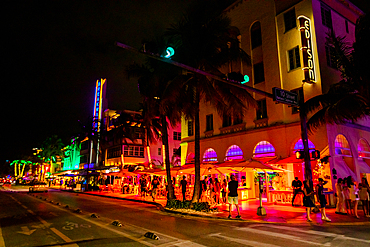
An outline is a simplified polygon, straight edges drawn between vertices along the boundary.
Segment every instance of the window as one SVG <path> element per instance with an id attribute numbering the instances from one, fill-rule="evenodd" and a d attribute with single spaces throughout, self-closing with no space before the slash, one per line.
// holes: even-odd
<path id="1" fill-rule="evenodd" d="M 285 13 L 284 16 L 285 32 L 289 31 L 291 29 L 296 27 L 296 19 L 295 10 L 293 7 L 293 9 Z"/>
<path id="2" fill-rule="evenodd" d="M 237 159 L 243 159 L 243 153 L 239 146 L 235 145 L 230 146 L 226 153 L 225 161 L 229 161 Z"/>
<path id="3" fill-rule="evenodd" d="M 161 152 L 161 148 L 158 148 L 158 155 L 159 155 L 163 154 Z"/>
<path id="4" fill-rule="evenodd" d="M 124 156 L 131 157 L 144 157 L 144 147 L 142 146 L 125 146 L 124 149 Z"/>
<path id="5" fill-rule="evenodd" d="M 325 46 L 325 50 L 326 54 L 327 65 L 332 68 L 337 69 L 336 53 L 334 47 L 330 46 Z"/>
<path id="6" fill-rule="evenodd" d="M 253 153 L 253 157 L 271 157 L 275 156 L 275 149 L 272 144 L 267 141 L 260 141 L 255 147 Z"/>
<path id="7" fill-rule="evenodd" d="M 85 142 L 81 142 L 81 150 L 85 150 L 88 149 L 88 141 L 83 141 Z"/>
<path id="8" fill-rule="evenodd" d="M 203 156 L 203 162 L 217 162 L 217 154 L 214 149 L 210 148 L 206 150 Z"/>
<path id="9" fill-rule="evenodd" d="M 365 139 L 360 139 L 359 143 L 358 144 L 358 153 L 360 158 L 365 158 L 369 159 L 370 157 L 370 147 L 368 143 Z"/>
<path id="10" fill-rule="evenodd" d="M 263 62 L 255 64 L 254 65 L 253 67 L 254 71 L 254 84 L 257 84 L 265 81 L 264 75 L 264 71 Z"/>
<path id="11" fill-rule="evenodd" d="M 234 116 L 234 117 L 233 121 L 234 119 L 233 124 L 235 125 L 243 123 L 243 121 L 242 116 Z"/>
<path id="12" fill-rule="evenodd" d="M 256 22 L 252 25 L 251 30 L 251 41 L 252 49 L 253 49 L 262 45 L 261 29 L 260 22 Z"/>
<path id="13" fill-rule="evenodd" d="M 346 33 L 349 33 L 348 21 L 346 19 L 345 22 Z"/>
<path id="14" fill-rule="evenodd" d="M 173 134 L 173 140 L 177 140 L 181 141 L 181 132 L 178 132 L 174 131 Z"/>
<path id="15" fill-rule="evenodd" d="M 142 128 L 135 128 L 135 138 L 138 139 L 143 139 L 144 137 L 144 129 Z"/>
<path id="16" fill-rule="evenodd" d="M 193 122 L 192 121 L 188 121 L 188 136 L 193 136 L 194 133 L 193 128 Z"/>
<path id="17" fill-rule="evenodd" d="M 327 7 L 321 6 L 322 23 L 325 26 L 331 29 L 332 29 L 332 23 L 331 10 Z"/>
<path id="18" fill-rule="evenodd" d="M 222 127 L 227 127 L 232 125 L 232 120 L 231 115 L 227 114 L 224 114 L 223 117 L 223 122 Z"/>
<path id="19" fill-rule="evenodd" d="M 173 148 L 173 155 L 176 155 L 176 153 L 178 149 L 177 148 Z"/>
<path id="20" fill-rule="evenodd" d="M 299 139 L 295 144 L 293 152 L 293 154 L 294 156 L 297 151 L 304 151 L 304 147 L 302 139 Z M 309 152 L 311 153 L 315 151 L 315 146 L 309 139 L 308 142 Z"/>
<path id="21" fill-rule="evenodd" d="M 206 115 L 206 131 L 210 131 L 213 130 L 213 114 L 208 114 L 210 115 Z"/>
<path id="22" fill-rule="evenodd" d="M 111 158 L 120 157 L 121 155 L 121 147 L 113 147 L 115 148 L 108 149 L 107 153 L 107 157 L 108 159 Z"/>
<path id="23" fill-rule="evenodd" d="M 261 100 L 257 101 L 258 107 L 256 110 L 256 118 L 257 120 L 267 118 L 267 112 L 266 99 Z"/>
<path id="24" fill-rule="evenodd" d="M 347 139 L 342 135 L 340 134 L 336 136 L 335 143 L 335 154 L 345 156 L 352 156 L 350 148 Z"/>
<path id="25" fill-rule="evenodd" d="M 299 48 L 298 46 L 288 51 L 289 69 L 290 70 L 292 70 L 301 67 L 300 61 L 300 57 Z"/>

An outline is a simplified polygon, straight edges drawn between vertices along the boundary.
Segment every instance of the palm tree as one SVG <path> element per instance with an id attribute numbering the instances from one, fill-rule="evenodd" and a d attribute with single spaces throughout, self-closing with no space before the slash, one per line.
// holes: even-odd
<path id="1" fill-rule="evenodd" d="M 170 164 L 170 158 L 168 138 L 168 124 L 174 126 L 179 123 L 181 119 L 178 109 L 174 103 L 170 106 L 163 104 L 166 102 L 166 97 L 168 88 L 169 82 L 179 74 L 180 70 L 162 62 L 149 58 L 144 65 L 133 64 L 127 68 L 128 75 L 139 77 L 138 80 L 139 90 L 142 97 L 143 114 L 144 124 L 147 131 L 147 146 L 151 142 L 156 141 L 160 136 L 165 149 L 165 162 L 168 190 L 168 199 L 174 199 L 174 192 L 171 181 Z M 145 51 L 154 54 L 162 54 L 166 49 L 166 41 L 162 39 L 158 39 L 155 41 L 145 42 Z"/>
<path id="2" fill-rule="evenodd" d="M 239 46 L 239 42 L 237 37 L 230 35 L 230 19 L 221 13 L 222 9 L 214 5 L 201 1 L 190 7 L 188 11 L 179 22 L 173 25 L 167 32 L 176 49 L 173 59 L 177 61 L 192 67 L 222 77 L 226 76 L 219 70 L 225 65 L 232 61 L 244 61 L 250 64 L 250 57 Z M 209 103 L 216 108 L 220 116 L 224 114 L 232 114 L 242 118 L 249 106 L 256 107 L 256 103 L 252 96 L 245 90 L 212 79 L 200 74 L 188 74 L 180 80 L 174 80 L 169 87 L 173 98 L 176 98 L 176 104 L 182 108 L 182 112 L 186 118 L 194 120 L 195 140 L 195 179 L 194 192 L 192 201 L 196 203 L 199 199 L 200 179 L 200 140 L 199 109 L 201 100 Z"/>
<path id="3" fill-rule="evenodd" d="M 53 164 L 53 159 L 55 162 L 58 158 L 62 158 L 64 154 L 63 153 L 62 148 L 63 150 L 64 146 L 61 140 L 57 135 L 53 135 L 45 140 L 42 144 L 41 148 L 42 150 L 40 154 L 40 156 L 43 160 L 45 162 L 50 162 L 50 170 L 52 170 Z M 45 177 L 45 169 L 44 172 L 43 177 Z"/>
<path id="4" fill-rule="evenodd" d="M 345 37 L 335 36 L 334 32 L 328 33 L 327 44 L 335 48 L 335 52 L 334 57 L 337 67 L 341 73 L 342 80 L 331 86 L 328 92 L 314 97 L 305 102 L 306 115 L 314 111 L 314 113 L 307 123 L 308 130 L 312 132 L 322 125 L 327 123 L 332 124 L 342 124 L 360 119 L 366 116 L 370 116 L 370 67 L 368 61 L 370 54 L 370 50 L 369 46 L 370 40 L 370 16 L 367 15 L 360 18 L 356 24 L 356 35 L 355 33 L 356 42 L 351 46 L 345 42 Z"/>

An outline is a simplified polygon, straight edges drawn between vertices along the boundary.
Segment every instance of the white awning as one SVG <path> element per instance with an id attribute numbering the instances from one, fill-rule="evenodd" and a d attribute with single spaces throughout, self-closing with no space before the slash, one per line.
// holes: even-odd
<path id="1" fill-rule="evenodd" d="M 357 177 L 355 173 L 351 170 L 342 158 L 343 157 L 335 157 L 334 160 L 334 168 L 336 169 L 337 173 L 337 177 L 340 178 L 344 178 L 350 176 L 352 176 L 353 177 L 355 181 L 357 181 Z"/>

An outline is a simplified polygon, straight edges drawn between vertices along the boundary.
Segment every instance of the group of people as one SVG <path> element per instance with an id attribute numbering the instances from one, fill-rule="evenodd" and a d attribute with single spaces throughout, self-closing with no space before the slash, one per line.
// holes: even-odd
<path id="1" fill-rule="evenodd" d="M 226 202 L 226 196 L 228 185 L 226 178 L 221 181 L 218 180 L 218 178 L 209 178 L 206 176 L 203 181 L 202 179 L 201 181 L 200 192 L 200 198 L 199 198 L 201 202 L 209 202 L 211 205 L 216 204 L 225 204 Z"/>
<path id="2" fill-rule="evenodd" d="M 149 191 L 153 201 L 155 201 L 156 200 L 160 183 L 157 176 L 153 176 L 153 178 L 154 179 L 150 180 L 150 176 L 148 179 L 146 174 L 145 174 L 140 178 L 139 182 L 140 186 L 140 193 L 141 197 L 145 199 L 148 192 L 149 194 Z"/>
<path id="3" fill-rule="evenodd" d="M 368 181 L 365 177 L 362 178 L 361 183 L 357 184 L 351 176 L 349 176 L 343 179 L 341 178 L 337 179 L 336 188 L 336 199 L 337 197 L 336 214 L 351 215 L 359 219 L 358 208 L 359 201 L 361 201 L 364 214 L 365 217 L 369 217 L 369 201 L 370 189 Z M 294 207 L 294 200 L 299 193 L 303 193 L 303 204 L 306 208 L 307 221 L 311 222 L 312 220 L 310 216 L 312 209 L 316 207 L 316 198 L 321 210 L 322 221 L 332 221 L 327 217 L 325 209 L 327 202 L 325 197 L 323 185 L 328 183 L 321 178 L 318 179 L 318 183 L 314 190 L 312 180 L 305 180 L 303 183 L 303 191 L 302 188 L 302 183 L 296 176 L 292 183 L 293 192 L 292 205 Z"/>
<path id="4" fill-rule="evenodd" d="M 370 187 L 368 181 L 364 176 L 361 180 L 361 183 L 357 184 L 351 176 L 349 176 L 343 179 L 339 177 L 336 184 L 337 205 L 336 208 L 336 213 L 338 214 L 351 215 L 359 219 L 358 210 L 358 205 L 361 200 L 364 216 L 366 217 L 370 217 L 369 210 L 369 203 Z"/>

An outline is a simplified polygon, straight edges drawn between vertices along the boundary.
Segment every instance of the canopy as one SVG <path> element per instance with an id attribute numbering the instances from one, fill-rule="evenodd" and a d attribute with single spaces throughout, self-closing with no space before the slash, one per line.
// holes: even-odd
<path id="1" fill-rule="evenodd" d="M 358 165 L 360 173 L 370 173 L 370 167 L 364 160 L 360 159 L 358 161 Z"/>

